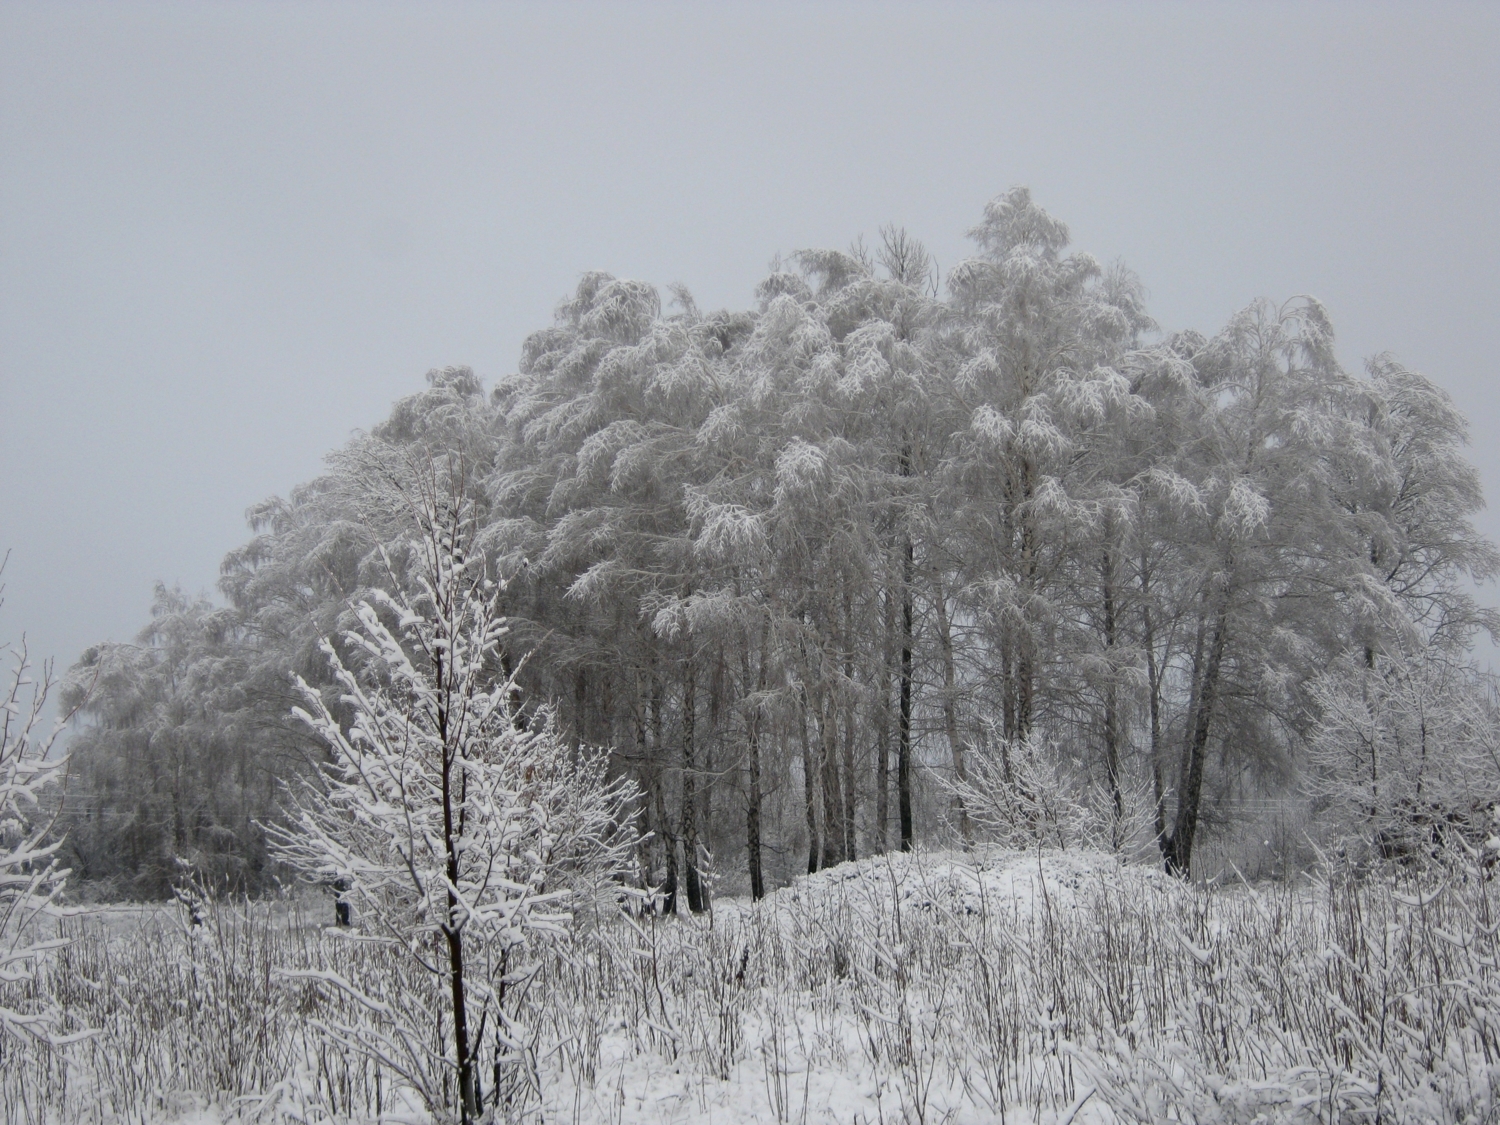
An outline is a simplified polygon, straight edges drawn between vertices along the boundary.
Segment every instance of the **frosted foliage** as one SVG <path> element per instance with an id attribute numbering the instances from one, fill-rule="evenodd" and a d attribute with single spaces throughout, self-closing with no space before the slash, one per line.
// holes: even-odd
<path id="1" fill-rule="evenodd" d="M 302 809 L 296 822 L 317 852 L 303 857 L 303 871 L 329 881 L 348 880 L 372 917 L 389 924 L 392 900 L 410 899 L 413 926 L 400 935 L 409 946 L 421 945 L 420 936 L 450 924 L 456 930 L 485 931 L 502 951 L 523 941 L 526 929 L 553 924 L 563 917 L 550 911 L 566 893 L 544 891 L 544 864 L 554 842 L 542 796 L 523 782 L 548 731 L 515 731 L 505 697 L 508 681 L 464 699 L 463 711 L 443 713 L 441 691 L 411 660 L 368 601 L 356 608 L 362 631 L 345 637 L 382 663 L 392 679 L 389 687 L 366 685 L 344 666 L 332 644 L 324 644 L 345 703 L 356 715 L 347 735 L 318 692 L 300 683 L 309 708 L 297 712 L 333 749 L 336 761 L 326 809 Z M 463 796 L 455 848 L 461 860 L 456 881 L 447 875 L 441 790 L 444 759 L 451 763 Z M 454 675 L 462 679 L 499 639 L 498 630 L 490 637 L 429 638 L 434 653 L 449 649 Z M 450 920 L 446 902 L 450 892 L 459 900 Z M 386 605 L 400 613 L 407 608 L 392 597 Z"/>
<path id="2" fill-rule="evenodd" d="M 320 991 L 325 1055 L 388 1077 L 448 1108 L 466 1058 L 494 1108 L 496 1059 L 519 1097 L 530 1066 L 574 1066 L 597 1118 L 653 1120 L 740 1105 L 743 1088 L 666 1108 L 649 1082 L 613 1099 L 653 1059 L 712 1058 L 712 1074 L 766 1062 L 762 1119 L 797 1118 L 779 1052 L 804 1031 L 803 1081 L 849 1073 L 862 1039 L 821 1038 L 822 999 L 776 1009 L 814 953 L 801 926 L 858 862 L 861 894 L 925 847 L 950 841 L 1153 855 L 1185 881 L 1239 868 L 1253 876 L 1305 867 L 1307 827 L 1360 838 L 1358 878 L 1371 852 L 1402 859 L 1374 876 L 1428 878 L 1434 850 L 1486 857 L 1497 778 L 1488 688 L 1461 668 L 1470 639 L 1500 622 L 1473 591 L 1500 563 L 1472 522 L 1482 502 L 1459 415 L 1438 387 L 1383 356 L 1360 378 L 1338 366 L 1328 313 L 1311 299 L 1253 303 L 1219 332 L 1155 334 L 1137 278 L 1069 247 L 1067 228 L 1017 188 L 985 208 L 969 259 L 944 270 L 907 234 L 778 259 L 746 308 L 704 312 L 686 292 L 589 272 L 490 395 L 462 368 L 445 371 L 331 461 L 325 477 L 252 513 L 256 538 L 226 561 L 224 616 L 183 612 L 185 642 L 139 658 L 148 690 L 118 692 L 79 751 L 137 777 L 132 796 L 164 789 L 143 749 L 180 753 L 179 779 L 239 775 L 232 796 L 281 763 L 325 754 L 328 768 L 296 800 L 283 852 L 354 905 L 357 936 L 296 987 Z M 1320 1091 L 1336 1119 L 1345 1085 L 1397 1074 L 1323 1009 L 1319 1028 L 1276 1025 L 1235 1058 L 1253 1004 L 1225 1023 L 1198 1001 L 1221 972 L 1213 934 L 1175 928 L 1196 891 L 1172 887 L 1123 945 L 1079 923 L 1056 939 L 1027 903 L 958 946 L 967 911 L 892 953 L 887 918 L 826 960 L 834 992 L 862 982 L 845 1024 L 872 1045 L 866 1101 L 843 1101 L 836 1120 L 922 1119 L 923 1060 L 953 1058 L 952 1082 L 1005 1058 L 1008 1076 L 952 1120 L 1211 1119 L 1216 1089 L 1250 1108 L 1264 1080 L 1296 1100 Z M 195 780 L 132 825 L 90 829 L 96 848 L 195 861 Z M 1299 973 L 1277 1010 L 1298 1019 L 1328 992 L 1327 917 L 1303 915 L 1305 942 L 1243 966 Z M 579 911 L 580 895 L 606 889 L 624 822 L 639 828 L 638 882 L 661 890 L 655 919 Z M 1040 926 L 1020 971 L 991 994 L 1009 1007 L 923 1039 L 948 1001 L 976 999 L 1016 923 Z M 693 959 L 701 927 L 719 943 L 756 911 L 784 957 L 755 984 L 757 950 L 725 943 L 721 963 Z M 1103 984 L 1076 1041 L 1108 1063 L 1089 1099 L 1058 1039 L 1097 973 Z M 1373 957 L 1398 910 L 1369 887 L 1373 923 L 1347 923 Z M 643 798 L 623 814 L 590 741 L 609 744 L 609 774 L 636 779 Z M 268 889 L 275 868 L 225 830 L 251 889 Z M 461 1048 L 450 976 L 462 945 L 471 1048 Z M 375 950 L 416 983 L 400 996 L 373 990 Z M 555 954 L 556 986 L 579 1007 L 559 1011 L 530 972 Z M 911 1008 L 893 986 L 955 957 Z M 1249 934 L 1259 914 L 1230 895 L 1211 906 Z M 100 769 L 83 808 L 122 802 Z M 1435 1024 L 1413 1006 L 1383 1042 Z M 1396 1009 L 1370 992 L 1358 1034 Z M 1415 960 L 1401 995 L 1436 996 Z M 1197 1018 L 1196 1063 L 1170 1054 Z M 1475 958 L 1441 979 L 1454 990 L 1485 965 Z M 1492 959 L 1488 915 L 1466 934 Z M 1170 966 L 1172 1003 L 1144 976 Z M 1344 981 L 1353 997 L 1373 976 L 1364 964 Z M 171 702 L 162 725 L 134 703 Z M 564 952 L 598 955 L 589 978 Z M 1122 903 L 1155 884 L 1134 872 Z M 734 1004 L 767 1004 L 740 1026 Z M 907 927 L 932 898 L 900 907 Z M 1314 1064 L 1326 1080 L 1285 1077 Z"/>

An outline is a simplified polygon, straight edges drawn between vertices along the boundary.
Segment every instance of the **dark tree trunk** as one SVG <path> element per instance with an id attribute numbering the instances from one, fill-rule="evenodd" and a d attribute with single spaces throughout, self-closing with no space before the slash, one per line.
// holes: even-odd
<path id="1" fill-rule="evenodd" d="M 697 829 L 696 736 L 696 670 L 694 660 L 690 655 L 685 670 L 683 709 L 683 765 L 680 821 L 684 852 L 686 892 L 689 910 L 693 913 L 702 913 L 706 906 L 697 860 L 698 838 Z"/>
<path id="2" fill-rule="evenodd" d="M 662 912 L 669 917 L 677 914 L 677 897 L 679 886 L 679 874 L 677 850 L 678 842 L 676 834 L 672 829 L 666 799 L 663 772 L 657 771 L 654 801 L 657 812 L 657 835 L 661 842 L 665 868 L 663 882 L 660 889 Z"/>
<path id="3" fill-rule="evenodd" d="M 466 1015 L 463 950 L 461 933 L 445 925 L 444 931 L 450 962 L 450 987 L 453 1010 L 455 1045 L 458 1058 L 458 1080 L 462 1120 L 466 1125 L 478 1117 L 478 1102 L 472 1053 L 470 1049 Z M 457 899 L 450 892 L 449 897 L 450 920 L 457 907 Z"/>
<path id="4" fill-rule="evenodd" d="M 1105 645 L 1108 664 L 1108 679 L 1105 686 L 1104 751 L 1106 774 L 1112 800 L 1116 835 L 1120 830 L 1124 815 L 1120 763 L 1118 701 L 1118 689 L 1113 661 L 1117 630 L 1114 563 L 1110 550 L 1106 547 L 1101 560 Z M 1106 524 L 1106 536 L 1110 530 Z"/>
<path id="5" fill-rule="evenodd" d="M 817 714 L 817 731 L 820 748 L 823 816 L 822 853 L 821 865 L 826 868 L 844 862 L 845 829 L 843 823 L 843 799 L 837 741 L 837 727 L 834 704 L 825 682 Z"/>
<path id="6" fill-rule="evenodd" d="M 1035 596 L 1040 565 L 1036 518 L 1029 505 L 1035 496 L 1037 468 L 1030 458 L 1022 459 L 1021 495 L 1023 504 L 1021 514 L 1022 583 L 1024 604 L 1030 605 Z M 1033 725 L 1036 690 L 1036 641 L 1033 624 L 1029 622 L 1022 632 L 1016 667 L 1017 683 L 1017 711 L 1016 720 L 1018 737 L 1028 739 Z"/>
<path id="7" fill-rule="evenodd" d="M 894 636 L 895 632 L 894 598 L 888 586 L 882 593 L 885 630 L 879 690 L 876 708 L 876 751 L 877 757 L 876 826 L 878 848 L 882 853 L 889 849 L 890 690 L 895 658 Z"/>
<path id="8" fill-rule="evenodd" d="M 572 726 L 573 732 L 572 742 L 574 753 L 578 752 L 586 740 L 585 728 L 588 696 L 586 670 L 581 666 L 575 670 L 574 683 L 574 713 Z"/>
<path id="9" fill-rule="evenodd" d="M 910 851 L 914 844 L 914 830 L 911 785 L 912 746 L 911 734 L 914 610 L 911 589 L 914 559 L 914 548 L 909 535 L 904 545 L 902 599 L 902 643 L 900 659 L 900 697 L 897 775 L 901 851 Z"/>
<path id="10" fill-rule="evenodd" d="M 1000 663 L 1002 729 L 1006 742 L 1015 738 L 1015 696 L 1013 678 L 1013 662 L 1011 658 L 1011 644 L 1008 634 L 1002 636 L 999 643 Z"/>
<path id="11" fill-rule="evenodd" d="M 749 782 L 747 809 L 747 841 L 748 863 L 753 899 L 758 900 L 765 894 L 761 849 L 761 776 L 760 739 L 762 716 L 760 697 L 766 687 L 769 650 L 769 622 L 762 625 L 759 668 L 756 677 L 756 699 L 750 711 L 747 743 Z M 748 649 L 742 656 L 745 685 L 751 682 Z"/>
<path id="12" fill-rule="evenodd" d="M 1140 569 L 1140 589 L 1142 612 L 1142 639 L 1147 668 L 1150 751 L 1154 804 L 1154 824 L 1155 838 L 1159 848 L 1163 847 L 1166 839 L 1165 803 L 1166 795 L 1163 774 L 1164 745 L 1161 718 L 1162 673 L 1156 647 L 1155 623 L 1151 611 L 1151 573 L 1148 559 L 1143 553 Z"/>
<path id="13" fill-rule="evenodd" d="M 700 847 L 699 858 L 711 861 L 718 839 L 715 807 L 723 775 L 716 756 L 722 749 L 724 704 L 728 693 L 729 670 L 724 648 L 721 643 L 716 650 L 710 683 L 707 731 L 700 733 L 697 741 L 700 766 L 698 818 Z M 711 895 L 705 879 L 705 895 Z"/>
<path id="14" fill-rule="evenodd" d="M 843 812 L 842 821 L 844 833 L 844 859 L 851 861 L 857 858 L 856 822 L 857 816 L 857 793 L 855 779 L 856 716 L 853 701 L 846 704 L 845 714 L 842 770 Z"/>
<path id="15" fill-rule="evenodd" d="M 449 745 L 449 728 L 447 711 L 440 706 L 437 713 L 438 734 L 442 745 L 441 796 L 443 807 L 445 858 L 445 871 L 450 888 L 447 894 L 447 913 L 441 928 L 448 951 L 450 966 L 450 991 L 462 1122 L 466 1125 L 477 1117 L 479 1109 L 475 1074 L 467 1024 L 462 930 L 454 922 L 460 904 L 452 888 L 459 884 L 459 843 L 464 833 L 463 799 L 464 777 L 454 778 L 455 752 Z M 445 696 L 447 688 L 446 668 L 442 655 L 434 659 L 436 685 L 440 699 Z"/>
<path id="16" fill-rule="evenodd" d="M 816 801 L 816 783 L 820 765 L 814 753 L 809 735 L 807 718 L 808 702 L 805 682 L 800 689 L 800 704 L 798 717 L 800 740 L 803 753 L 804 802 L 808 837 L 808 850 L 807 871 L 810 875 L 819 869 L 820 847 Z"/>
<path id="17" fill-rule="evenodd" d="M 1227 607 L 1221 605 L 1214 622 L 1212 639 L 1190 717 L 1189 737 L 1182 760 L 1176 816 L 1172 833 L 1163 850 L 1166 870 L 1185 879 L 1190 878 L 1193 846 L 1199 815 L 1206 751 L 1214 715 L 1222 659 L 1227 640 Z"/>

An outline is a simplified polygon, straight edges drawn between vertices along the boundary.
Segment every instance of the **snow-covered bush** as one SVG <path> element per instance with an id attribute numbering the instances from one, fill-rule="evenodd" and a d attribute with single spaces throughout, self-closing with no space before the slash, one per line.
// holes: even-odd
<path id="1" fill-rule="evenodd" d="M 1487 682 L 1470 667 L 1425 654 L 1416 659 L 1375 656 L 1367 666 L 1335 668 L 1318 679 L 1313 688 L 1321 719 L 1309 747 L 1305 785 L 1320 811 L 1320 820 L 1336 836 L 1382 858 L 1412 862 L 1441 857 L 1448 843 L 1463 839 L 1475 846 L 1490 834 L 1490 815 L 1500 797 L 1500 720 Z"/>
<path id="2" fill-rule="evenodd" d="M 46 730 L 43 717 L 54 682 L 48 667 L 33 669 L 24 639 L 11 652 L 13 667 L 0 696 L 0 1111 L 0 1122 L 13 1118 L 12 1105 L 30 1112 L 36 1075 L 67 1067 L 54 1050 L 91 1034 L 59 1001 L 44 979 L 51 960 L 67 941 L 43 932 L 42 921 L 60 915 L 59 900 L 70 872 L 57 855 L 63 839 L 53 834 L 58 805 L 55 783 L 66 767 L 66 758 L 50 754 L 67 716 Z"/>
<path id="3" fill-rule="evenodd" d="M 69 872 L 56 857 L 62 840 L 50 837 L 56 811 L 45 812 L 41 802 L 44 789 L 61 774 L 67 759 L 49 757 L 62 724 L 42 732 L 42 717 L 53 681 L 45 668 L 35 680 L 24 640 L 12 653 L 14 665 L 0 701 L 0 1061 L 6 1057 L 7 1038 L 52 1044 L 57 1038 L 60 1012 L 25 986 L 35 974 L 38 959 L 60 943 L 36 936 L 37 921 L 54 913 Z"/>
<path id="4" fill-rule="evenodd" d="M 970 755 L 965 777 L 950 784 L 974 826 L 992 841 L 1006 846 L 1024 848 L 1039 846 L 1066 848 L 1097 843 L 1108 827 L 1106 818 L 1090 805 L 1088 792 L 1060 769 L 1055 751 L 1045 752 L 1030 739 L 1010 739 L 997 735 Z"/>
<path id="5" fill-rule="evenodd" d="M 544 1096 L 526 1115 L 548 1121 L 665 1123 L 704 1121 L 952 1121 L 1285 1123 L 1494 1121 L 1500 1109 L 1500 906 L 1480 856 L 1454 856 L 1446 869 L 1392 866 L 1361 876 L 1352 865 L 1329 867 L 1313 882 L 1209 887 L 1084 849 L 1017 852 L 977 845 L 961 853 L 908 853 L 868 858 L 802 878 L 758 901 L 720 899 L 711 917 L 607 914 L 531 951 L 535 985 L 514 997 L 532 1038 Z M 73 1069 L 27 1067 L 18 1088 L 30 1103 L 0 1095 L 0 1122 L 103 1124 L 213 1106 L 226 1123 L 430 1120 L 403 1074 L 373 1054 L 341 1049 L 327 1029 L 370 1023 L 370 1000 L 437 1026 L 443 996 L 427 969 L 397 945 L 316 934 L 296 897 L 289 902 L 210 903 L 199 926 L 163 911 L 140 927 L 91 918 L 66 923 L 76 941 L 42 964 L 37 989 L 100 1033 L 67 1054 Z"/>

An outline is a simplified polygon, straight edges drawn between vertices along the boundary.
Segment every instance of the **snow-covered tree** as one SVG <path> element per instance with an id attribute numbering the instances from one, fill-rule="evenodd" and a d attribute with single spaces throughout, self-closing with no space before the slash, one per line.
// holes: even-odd
<path id="1" fill-rule="evenodd" d="M 1173 760 L 1166 763 L 1165 804 L 1171 807 L 1170 828 L 1159 840 L 1167 869 L 1188 875 L 1202 811 L 1212 745 L 1251 765 L 1286 756 L 1293 741 L 1305 733 L 1312 711 L 1301 687 L 1348 643 L 1338 596 L 1359 549 L 1349 538 L 1349 524 L 1337 500 L 1336 481 L 1347 438 L 1347 402 L 1353 387 L 1334 357 L 1332 326 L 1322 305 L 1305 298 L 1277 307 L 1261 301 L 1238 314 L 1224 331 L 1193 354 L 1198 412 L 1196 442 L 1174 464 L 1197 496 L 1170 535 L 1180 545 L 1177 599 L 1186 642 L 1174 672 L 1181 735 Z"/>
<path id="2" fill-rule="evenodd" d="M 264 836 L 257 823 L 274 813 L 277 774 L 288 771 L 266 752 L 264 732 L 243 722 L 254 686 L 253 665 L 263 657 L 247 647 L 233 611 L 158 584 L 150 622 L 133 644 L 102 643 L 86 649 L 61 685 L 64 708 L 80 707 L 81 719 L 70 745 L 69 795 L 59 826 L 66 830 L 65 856 L 78 877 L 131 897 L 164 897 L 186 871 L 220 889 L 251 892 L 267 883 L 269 874 Z"/>
<path id="3" fill-rule="evenodd" d="M 631 787 L 606 778 L 602 755 L 569 748 L 545 709 L 519 714 L 515 673 L 503 671 L 501 645 L 508 628 L 498 606 L 503 588 L 474 547 L 477 525 L 462 458 L 432 460 L 398 452 L 384 461 L 390 501 L 409 515 L 411 527 L 387 552 L 390 589 L 376 589 L 355 607 L 356 627 L 323 644 L 336 684 L 336 701 L 299 679 L 304 704 L 296 712 L 327 744 L 332 756 L 320 782 L 295 790 L 287 826 L 273 830 L 279 856 L 316 881 L 339 886 L 357 912 L 363 935 L 403 949 L 424 971 L 445 1012 L 449 1048 L 432 1068 L 433 1030 L 401 1018 L 401 1006 L 362 996 L 370 1021 L 332 1029 L 346 1045 L 371 1054 L 406 1077 L 435 1113 L 455 1109 L 467 1123 L 501 1102 L 501 1069 L 523 1046 L 506 1001 L 507 989 L 525 977 L 526 949 L 539 936 L 563 932 L 575 894 L 591 877 L 610 874 L 634 841 L 622 830 Z M 488 1061 L 496 1078 L 486 1098 L 481 1075 Z M 346 980 L 329 978 L 328 984 L 357 992 Z"/>
<path id="4" fill-rule="evenodd" d="M 1381 648 L 1423 646 L 1434 656 L 1451 656 L 1468 648 L 1476 632 L 1500 633 L 1500 611 L 1478 604 L 1473 587 L 1500 573 L 1500 552 L 1473 527 L 1473 515 L 1485 506 L 1479 475 L 1463 454 L 1468 441 L 1467 423 L 1448 395 L 1424 376 L 1403 366 L 1388 354 L 1370 360 L 1354 420 L 1368 461 L 1349 473 L 1340 497 L 1356 529 L 1361 576 L 1369 579 L 1352 589 L 1356 627 L 1370 657 Z"/>
<path id="5" fill-rule="evenodd" d="M 69 873 L 57 854 L 63 840 L 53 834 L 57 804 L 44 802 L 44 792 L 66 768 L 66 757 L 50 755 L 63 722 L 48 727 L 43 718 L 53 683 L 49 668 L 35 669 L 23 638 L 10 652 L 14 664 L 0 696 L 0 1064 L 11 1050 L 4 1042 L 7 1036 L 48 1044 L 66 1041 L 60 1031 L 61 1013 L 41 995 L 30 995 L 23 985 L 34 976 L 39 959 L 65 941 L 37 936 L 37 922 L 54 913 Z"/>

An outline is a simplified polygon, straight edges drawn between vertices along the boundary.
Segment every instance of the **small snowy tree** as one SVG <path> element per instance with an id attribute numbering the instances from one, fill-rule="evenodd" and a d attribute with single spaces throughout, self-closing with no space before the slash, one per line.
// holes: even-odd
<path id="1" fill-rule="evenodd" d="M 29 995 L 25 985 L 34 978 L 39 959 L 64 942 L 36 936 L 36 922 L 57 911 L 57 902 L 70 872 L 57 857 L 62 838 L 49 839 L 56 813 L 44 811 L 41 800 L 44 789 L 65 769 L 66 757 L 51 758 L 51 752 L 64 721 L 43 732 L 43 716 L 53 683 L 49 668 L 43 669 L 39 680 L 32 677 L 33 668 L 24 639 L 11 652 L 14 664 L 0 701 L 0 1061 L 6 1057 L 3 1032 L 32 1043 L 57 1044 L 69 1038 L 59 1035 L 60 1012 L 42 996 Z"/>
<path id="2" fill-rule="evenodd" d="M 436 1114 L 452 1112 L 447 1093 L 456 1077 L 458 1116 L 466 1123 L 499 1106 L 501 1068 L 522 1046 L 506 1004 L 507 988 L 525 979 L 524 951 L 534 935 L 562 933 L 579 877 L 612 869 L 629 849 L 622 806 L 632 795 L 624 784 L 606 782 L 603 755 L 569 751 L 546 710 L 521 720 L 515 675 L 503 673 L 500 647 L 507 628 L 498 603 L 503 588 L 487 575 L 484 557 L 469 552 L 476 526 L 461 470 L 406 459 L 406 472 L 385 479 L 413 515 L 412 531 L 387 554 L 387 572 L 405 571 L 405 582 L 374 592 L 356 607 L 358 627 L 345 633 L 350 665 L 329 640 L 322 643 L 340 692 L 338 714 L 315 688 L 297 680 L 306 705 L 295 712 L 325 740 L 332 757 L 321 783 L 296 791 L 287 827 L 276 832 L 278 854 L 313 880 L 342 887 L 362 922 L 362 935 L 402 950 L 420 967 L 431 993 L 419 1002 L 367 996 L 344 978 L 324 977 L 371 1015 L 364 1025 L 332 1028 L 336 1038 L 401 1073 Z M 434 1056 L 432 1026 L 414 1026 L 412 1013 L 443 1011 L 448 1049 Z M 493 1062 L 496 1082 L 485 1099 L 481 1061 Z"/>

